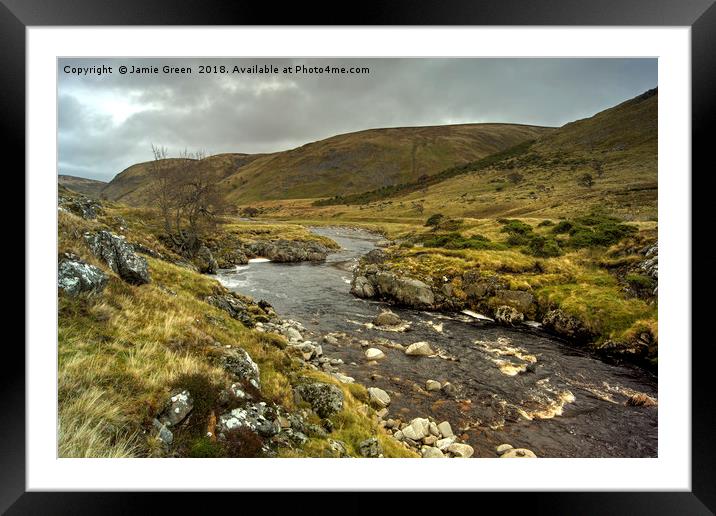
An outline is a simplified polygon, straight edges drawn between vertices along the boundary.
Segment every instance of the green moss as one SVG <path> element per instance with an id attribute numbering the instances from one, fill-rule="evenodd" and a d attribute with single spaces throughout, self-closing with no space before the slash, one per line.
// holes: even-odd
<path id="1" fill-rule="evenodd" d="M 216 458 L 224 455 L 224 451 L 221 445 L 217 442 L 211 440 L 210 438 L 203 436 L 193 441 L 189 448 L 188 456 L 192 458 Z"/>
<path id="2" fill-rule="evenodd" d="M 636 273 L 626 274 L 625 281 L 635 289 L 652 290 L 656 287 L 656 283 L 654 279 L 648 276 L 641 274 Z"/>

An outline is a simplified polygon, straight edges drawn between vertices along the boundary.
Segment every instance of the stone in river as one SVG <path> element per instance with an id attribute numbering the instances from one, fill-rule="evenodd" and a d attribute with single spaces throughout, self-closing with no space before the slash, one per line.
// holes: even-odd
<path id="1" fill-rule="evenodd" d="M 428 356 L 433 354 L 433 351 L 430 346 L 428 342 L 422 341 L 411 344 L 405 351 L 405 354 L 411 356 Z"/>
<path id="2" fill-rule="evenodd" d="M 511 449 L 502 454 L 500 458 L 536 458 L 537 456 L 530 450 L 522 448 L 516 449 Z"/>
<path id="3" fill-rule="evenodd" d="M 429 391 L 436 391 L 441 389 L 441 385 L 438 381 L 432 380 L 427 380 L 426 383 L 426 390 Z"/>
<path id="4" fill-rule="evenodd" d="M 365 351 L 365 355 L 367 359 L 372 360 L 379 360 L 385 358 L 385 354 L 379 349 L 375 348 L 370 348 Z"/>

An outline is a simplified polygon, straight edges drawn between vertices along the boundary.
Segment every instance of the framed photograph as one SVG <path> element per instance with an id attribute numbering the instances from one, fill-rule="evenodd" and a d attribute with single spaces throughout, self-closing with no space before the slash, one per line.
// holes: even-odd
<path id="1" fill-rule="evenodd" d="M 714 114 L 716 9 L 711 1 L 677 2 L 425 2 L 421 8 L 395 3 L 344 20 L 310 7 L 300 14 L 259 6 L 193 4 L 2 1 L 3 114 L 8 152 L 26 174 L 26 341 L 6 372 L 2 398 L 7 418 L 1 429 L 0 507 L 9 514 L 125 511 L 146 499 L 126 496 L 131 491 L 465 491 L 517 499 L 559 513 L 711 514 L 715 508 L 709 339 L 698 339 L 692 324 L 708 304 L 692 302 L 692 238 L 709 215 L 692 214 L 692 192 L 710 193 L 710 182 L 693 189 L 694 169 L 707 161 L 706 129 Z"/>

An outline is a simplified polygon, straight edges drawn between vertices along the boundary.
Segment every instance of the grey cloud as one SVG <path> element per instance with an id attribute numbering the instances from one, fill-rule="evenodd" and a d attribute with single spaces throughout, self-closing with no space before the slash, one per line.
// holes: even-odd
<path id="1" fill-rule="evenodd" d="M 151 158 L 150 143 L 165 145 L 174 155 L 183 149 L 203 149 L 211 154 L 222 152 L 271 152 L 284 150 L 333 135 L 370 128 L 476 122 L 505 122 L 558 126 L 575 119 L 587 117 L 657 85 L 657 59 L 147 59 L 107 59 L 61 59 L 59 63 L 58 110 L 59 172 L 107 180 L 128 166 Z M 196 73 L 200 64 L 236 66 L 271 64 L 281 67 L 301 63 L 311 66 L 369 66 L 370 75 L 201 75 Z M 121 66 L 192 66 L 192 75 L 122 75 L 115 72 Z M 63 73 L 64 66 L 88 66 L 105 64 L 114 67 L 115 74 L 78 76 Z"/>

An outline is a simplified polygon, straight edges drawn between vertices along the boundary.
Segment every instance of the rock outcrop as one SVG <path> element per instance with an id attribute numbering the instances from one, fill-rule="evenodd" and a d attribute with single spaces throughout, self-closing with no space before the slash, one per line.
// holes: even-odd
<path id="1" fill-rule="evenodd" d="M 301 241 L 280 239 L 278 240 L 267 240 L 254 242 L 246 245 L 245 249 L 251 256 L 268 258 L 271 261 L 284 263 L 308 261 L 324 261 L 331 250 L 328 247 L 316 241 Z"/>
<path id="2" fill-rule="evenodd" d="M 326 418 L 342 410 L 344 399 L 343 392 L 335 385 L 317 382 L 298 385 L 294 390 L 298 398 L 305 401 L 310 404 L 313 410 L 319 417 Z"/>
<path id="3" fill-rule="evenodd" d="M 94 200 L 84 196 L 70 196 L 60 195 L 58 199 L 58 205 L 60 209 L 64 209 L 86 220 L 92 220 L 97 218 L 103 211 L 101 204 Z"/>
<path id="4" fill-rule="evenodd" d="M 150 277 L 146 259 L 136 254 L 133 247 L 122 238 L 107 231 L 103 230 L 93 233 L 85 233 L 84 238 L 92 253 L 103 261 L 127 283 L 138 285 L 149 283 Z"/>
<path id="5" fill-rule="evenodd" d="M 542 322 L 545 328 L 563 337 L 571 340 L 575 342 L 583 342 L 589 339 L 591 335 L 588 330 L 579 319 L 566 313 L 560 309 L 548 311 L 543 318 Z"/>
<path id="6" fill-rule="evenodd" d="M 495 321 L 503 325 L 510 326 L 520 323 L 524 321 L 524 315 L 519 311 L 511 306 L 503 305 L 497 307 L 494 315 Z"/>
<path id="7" fill-rule="evenodd" d="M 252 303 L 251 300 L 241 298 L 238 294 L 228 291 L 225 292 L 213 294 L 204 298 L 208 303 L 226 312 L 233 318 L 242 322 L 245 327 L 254 328 L 257 322 L 266 322 L 276 315 L 270 304 L 264 301 L 257 304 Z"/>
<path id="8" fill-rule="evenodd" d="M 71 296 L 75 296 L 83 292 L 100 292 L 105 288 L 108 278 L 106 274 L 100 269 L 81 260 L 77 257 L 71 254 L 65 254 L 59 259 L 58 270 L 58 288 Z"/>
<path id="9" fill-rule="evenodd" d="M 232 347 L 225 350 L 222 355 L 221 360 L 222 365 L 236 380 L 248 382 L 256 388 L 260 388 L 260 371 L 258 366 L 246 351 L 240 348 Z"/>
<path id="10" fill-rule="evenodd" d="M 218 264 L 211 251 L 206 246 L 202 245 L 198 250 L 194 256 L 194 262 L 198 269 L 198 271 L 202 273 L 215 274 L 218 268 Z"/>
<path id="11" fill-rule="evenodd" d="M 656 282 L 656 285 L 653 290 L 653 294 L 655 297 L 658 293 L 658 243 L 654 243 L 654 244 L 646 248 L 644 252 L 646 259 L 638 265 L 642 271 Z"/>
<path id="12" fill-rule="evenodd" d="M 435 295 L 429 286 L 420 280 L 381 269 L 374 265 L 370 265 L 367 267 L 357 268 L 352 282 L 351 291 L 355 296 L 366 298 L 376 297 L 395 304 L 416 308 L 432 308 L 435 302 Z"/>

